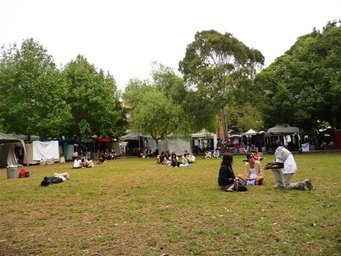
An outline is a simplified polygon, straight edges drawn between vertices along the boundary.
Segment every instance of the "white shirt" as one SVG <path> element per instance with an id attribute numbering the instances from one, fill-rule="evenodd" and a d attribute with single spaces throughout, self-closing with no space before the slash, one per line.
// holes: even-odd
<path id="1" fill-rule="evenodd" d="M 282 168 L 282 172 L 285 174 L 295 173 L 297 170 L 297 166 L 293 156 L 291 152 L 282 146 L 281 146 L 276 149 L 275 154 L 276 162 L 283 163 L 284 163 L 284 167 Z"/>
<path id="2" fill-rule="evenodd" d="M 74 168 L 78 168 L 82 166 L 82 161 L 80 160 L 75 159 L 73 165 Z"/>

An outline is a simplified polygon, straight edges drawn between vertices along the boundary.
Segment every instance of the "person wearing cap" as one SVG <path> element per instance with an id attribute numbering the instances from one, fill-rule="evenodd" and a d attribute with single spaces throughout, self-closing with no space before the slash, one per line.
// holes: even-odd
<path id="1" fill-rule="evenodd" d="M 311 179 L 306 179 L 300 182 L 292 183 L 291 180 L 293 176 L 297 170 L 297 166 L 294 158 L 292 153 L 278 142 L 274 142 L 271 146 L 274 151 L 275 161 L 274 163 L 268 163 L 263 169 L 271 169 L 276 182 L 274 186 L 275 189 L 279 188 L 290 189 L 309 190 L 313 189 L 313 185 Z"/>
<path id="2" fill-rule="evenodd" d="M 240 174 L 236 176 L 245 182 L 247 182 L 248 185 L 261 185 L 264 179 L 262 168 L 262 167 L 259 161 L 256 161 L 253 154 L 247 154 L 246 157 L 245 170 L 246 174 L 244 175 Z"/>

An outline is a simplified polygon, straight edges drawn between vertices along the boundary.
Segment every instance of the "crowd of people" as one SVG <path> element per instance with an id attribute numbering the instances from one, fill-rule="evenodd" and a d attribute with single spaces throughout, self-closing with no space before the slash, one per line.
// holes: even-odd
<path id="1" fill-rule="evenodd" d="M 156 158 L 156 162 L 157 164 L 166 165 L 170 167 L 187 167 L 195 162 L 195 156 L 186 150 L 185 150 L 183 156 L 182 154 L 181 159 L 174 151 L 171 153 L 169 153 L 169 151 L 164 152 L 163 150 Z"/>
<path id="2" fill-rule="evenodd" d="M 311 179 L 306 179 L 302 181 L 292 182 L 292 178 L 297 171 L 297 166 L 293 154 L 285 147 L 278 142 L 274 142 L 271 146 L 274 153 L 274 161 L 266 164 L 263 169 L 261 162 L 263 159 L 259 154 L 257 148 L 250 153 L 246 154 L 244 173 L 235 174 L 233 168 L 233 153 L 228 153 L 220 154 L 220 148 L 218 147 L 213 151 L 204 151 L 203 159 L 218 158 L 223 158 L 219 169 L 218 178 L 218 185 L 222 190 L 227 192 L 242 191 L 246 191 L 248 186 L 258 186 L 264 184 L 264 177 L 263 170 L 271 170 L 275 181 L 274 189 L 284 189 L 288 190 L 292 189 L 305 190 L 309 190 L 313 189 L 313 185 Z M 187 167 L 191 164 L 195 163 L 196 157 L 186 149 L 182 155 L 178 155 L 174 152 L 164 151 L 157 155 L 156 160 L 156 164 L 165 165 L 171 167 Z M 87 154 L 83 154 L 82 158 L 76 157 L 73 164 L 73 168 L 90 168 L 95 166 L 94 162 Z M 52 183 L 57 183 L 68 179 L 69 175 L 58 175 L 56 174 L 52 177 L 48 177 L 42 182 L 42 186 Z M 112 150 L 99 153 L 99 164 L 103 164 L 107 160 L 116 158 L 116 153 Z"/>

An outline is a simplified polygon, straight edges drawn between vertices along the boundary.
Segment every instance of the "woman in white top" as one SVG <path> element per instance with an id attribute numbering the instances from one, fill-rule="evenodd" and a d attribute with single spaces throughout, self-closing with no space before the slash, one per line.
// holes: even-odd
<path id="1" fill-rule="evenodd" d="M 262 168 L 260 162 L 255 160 L 252 154 L 247 154 L 246 157 L 246 161 L 245 166 L 246 174 L 244 175 L 239 174 L 237 177 L 242 180 L 246 182 L 247 182 L 248 185 L 261 185 L 264 179 Z"/>

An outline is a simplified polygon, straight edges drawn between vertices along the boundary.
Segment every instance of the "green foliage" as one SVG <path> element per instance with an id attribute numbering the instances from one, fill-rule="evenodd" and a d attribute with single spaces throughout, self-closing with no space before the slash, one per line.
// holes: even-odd
<path id="1" fill-rule="evenodd" d="M 210 112 L 218 116 L 226 125 L 229 113 L 224 112 L 225 106 L 231 106 L 237 103 L 254 102 L 255 95 L 251 91 L 253 87 L 252 79 L 255 77 L 256 71 L 260 68 L 264 61 L 263 55 L 257 50 L 248 48 L 248 47 L 228 33 L 221 34 L 215 30 L 196 32 L 194 41 L 188 45 L 184 59 L 179 64 L 179 69 L 183 74 L 185 79 L 188 84 L 195 87 L 203 98 L 205 102 L 209 102 L 209 108 Z M 226 131 L 228 127 L 224 127 Z"/>
<path id="2" fill-rule="evenodd" d="M 170 134 L 176 137 L 185 137 L 192 132 L 197 132 L 203 128 L 215 130 L 215 115 L 211 113 L 207 103 L 198 92 L 186 88 L 185 84 L 182 78 L 171 69 L 155 62 L 152 74 L 152 82 L 148 81 L 143 81 L 135 79 L 130 81 L 123 94 L 123 98 L 127 107 L 131 109 L 131 120 L 134 129 L 151 135 L 156 139 L 161 139 Z"/>
<path id="3" fill-rule="evenodd" d="M 138 104 L 141 99 L 141 95 L 143 95 L 144 91 L 151 89 L 151 86 L 149 81 L 144 81 L 137 79 L 130 79 L 127 86 L 124 91 L 123 95 L 123 99 L 126 106 L 127 107 L 132 109 Z"/>
<path id="4" fill-rule="evenodd" d="M 160 91 L 156 89 L 153 90 L 150 90 L 141 95 L 141 99 L 133 111 L 132 126 L 138 131 L 142 132 L 146 134 L 150 134 L 156 141 L 159 139 L 164 139 L 167 135 L 172 134 L 180 134 L 184 131 L 183 126 L 186 123 L 182 120 L 183 114 L 182 110 L 180 106 L 173 103 L 171 99 L 170 99 Z"/>
<path id="5" fill-rule="evenodd" d="M 55 65 L 52 58 L 43 47 L 32 39 L 26 39 L 22 44 L 20 49 L 15 45 L 8 49 L 2 49 L 2 55 L 0 61 L 0 89 L 2 93 L 0 95 L 0 118 L 4 130 L 8 132 L 31 135 L 52 136 L 58 136 L 70 119 L 70 109 L 65 100 L 67 92 L 66 82 L 60 71 L 56 69 Z"/>
<path id="6" fill-rule="evenodd" d="M 260 112 L 256 107 L 251 104 L 247 102 L 242 106 L 244 107 L 240 107 L 240 105 L 228 106 L 225 107 L 224 111 L 229 114 L 228 122 L 228 126 L 233 128 L 234 131 L 239 132 L 245 132 L 252 128 L 254 130 L 259 131 L 263 129 L 264 127 L 262 120 L 262 116 Z"/>
<path id="7" fill-rule="evenodd" d="M 97 72 L 94 66 L 89 63 L 84 57 L 79 55 L 75 60 L 66 65 L 64 72 L 65 76 L 68 80 L 69 92 L 67 99 L 68 104 L 71 108 L 71 111 L 73 118 L 69 126 L 69 136 L 76 136 L 79 138 L 96 134 L 102 136 L 118 136 L 123 133 L 125 126 L 125 121 L 124 112 L 118 100 L 117 90 L 115 81 L 110 74 L 103 74 L 103 71 Z"/>
<path id="8" fill-rule="evenodd" d="M 174 104 L 181 106 L 183 113 L 181 117 L 182 120 L 181 123 L 186 123 L 186 129 L 183 130 L 184 134 L 189 132 L 188 129 L 192 132 L 196 132 L 204 128 L 210 131 L 216 131 L 216 116 L 214 111 L 212 111 L 212 103 L 203 96 L 201 91 L 194 90 L 191 88 L 187 88 L 183 79 L 183 78 L 178 75 L 171 69 L 160 64 L 155 63 L 153 72 L 152 73 L 152 77 L 154 82 L 154 86 L 160 89 L 166 96 L 172 100 Z"/>
<path id="9" fill-rule="evenodd" d="M 282 56 L 257 76 L 256 81 L 258 87 L 263 88 L 266 92 L 264 100 L 264 120 L 267 126 L 271 126 L 277 123 L 287 123 L 300 127 L 304 130 L 310 131 L 313 128 L 318 129 L 320 123 L 327 122 L 334 127 L 341 128 L 341 103 L 339 99 L 341 94 L 341 47 L 340 43 L 341 39 L 341 30 L 340 23 L 333 22 L 328 24 L 321 32 L 315 30 L 311 33 L 300 37 L 294 45 Z"/>
<path id="10" fill-rule="evenodd" d="M 185 80 L 194 85 L 200 90 L 202 90 L 207 97 L 214 100 L 218 105 L 221 108 L 228 103 L 233 89 L 239 86 L 238 80 L 251 79 L 255 76 L 256 67 L 263 64 L 264 58 L 260 52 L 254 49 L 250 49 L 241 42 L 228 33 L 222 34 L 213 30 L 196 33 L 194 42 L 188 45 L 184 59 L 179 64 L 179 69 L 184 75 Z"/>

